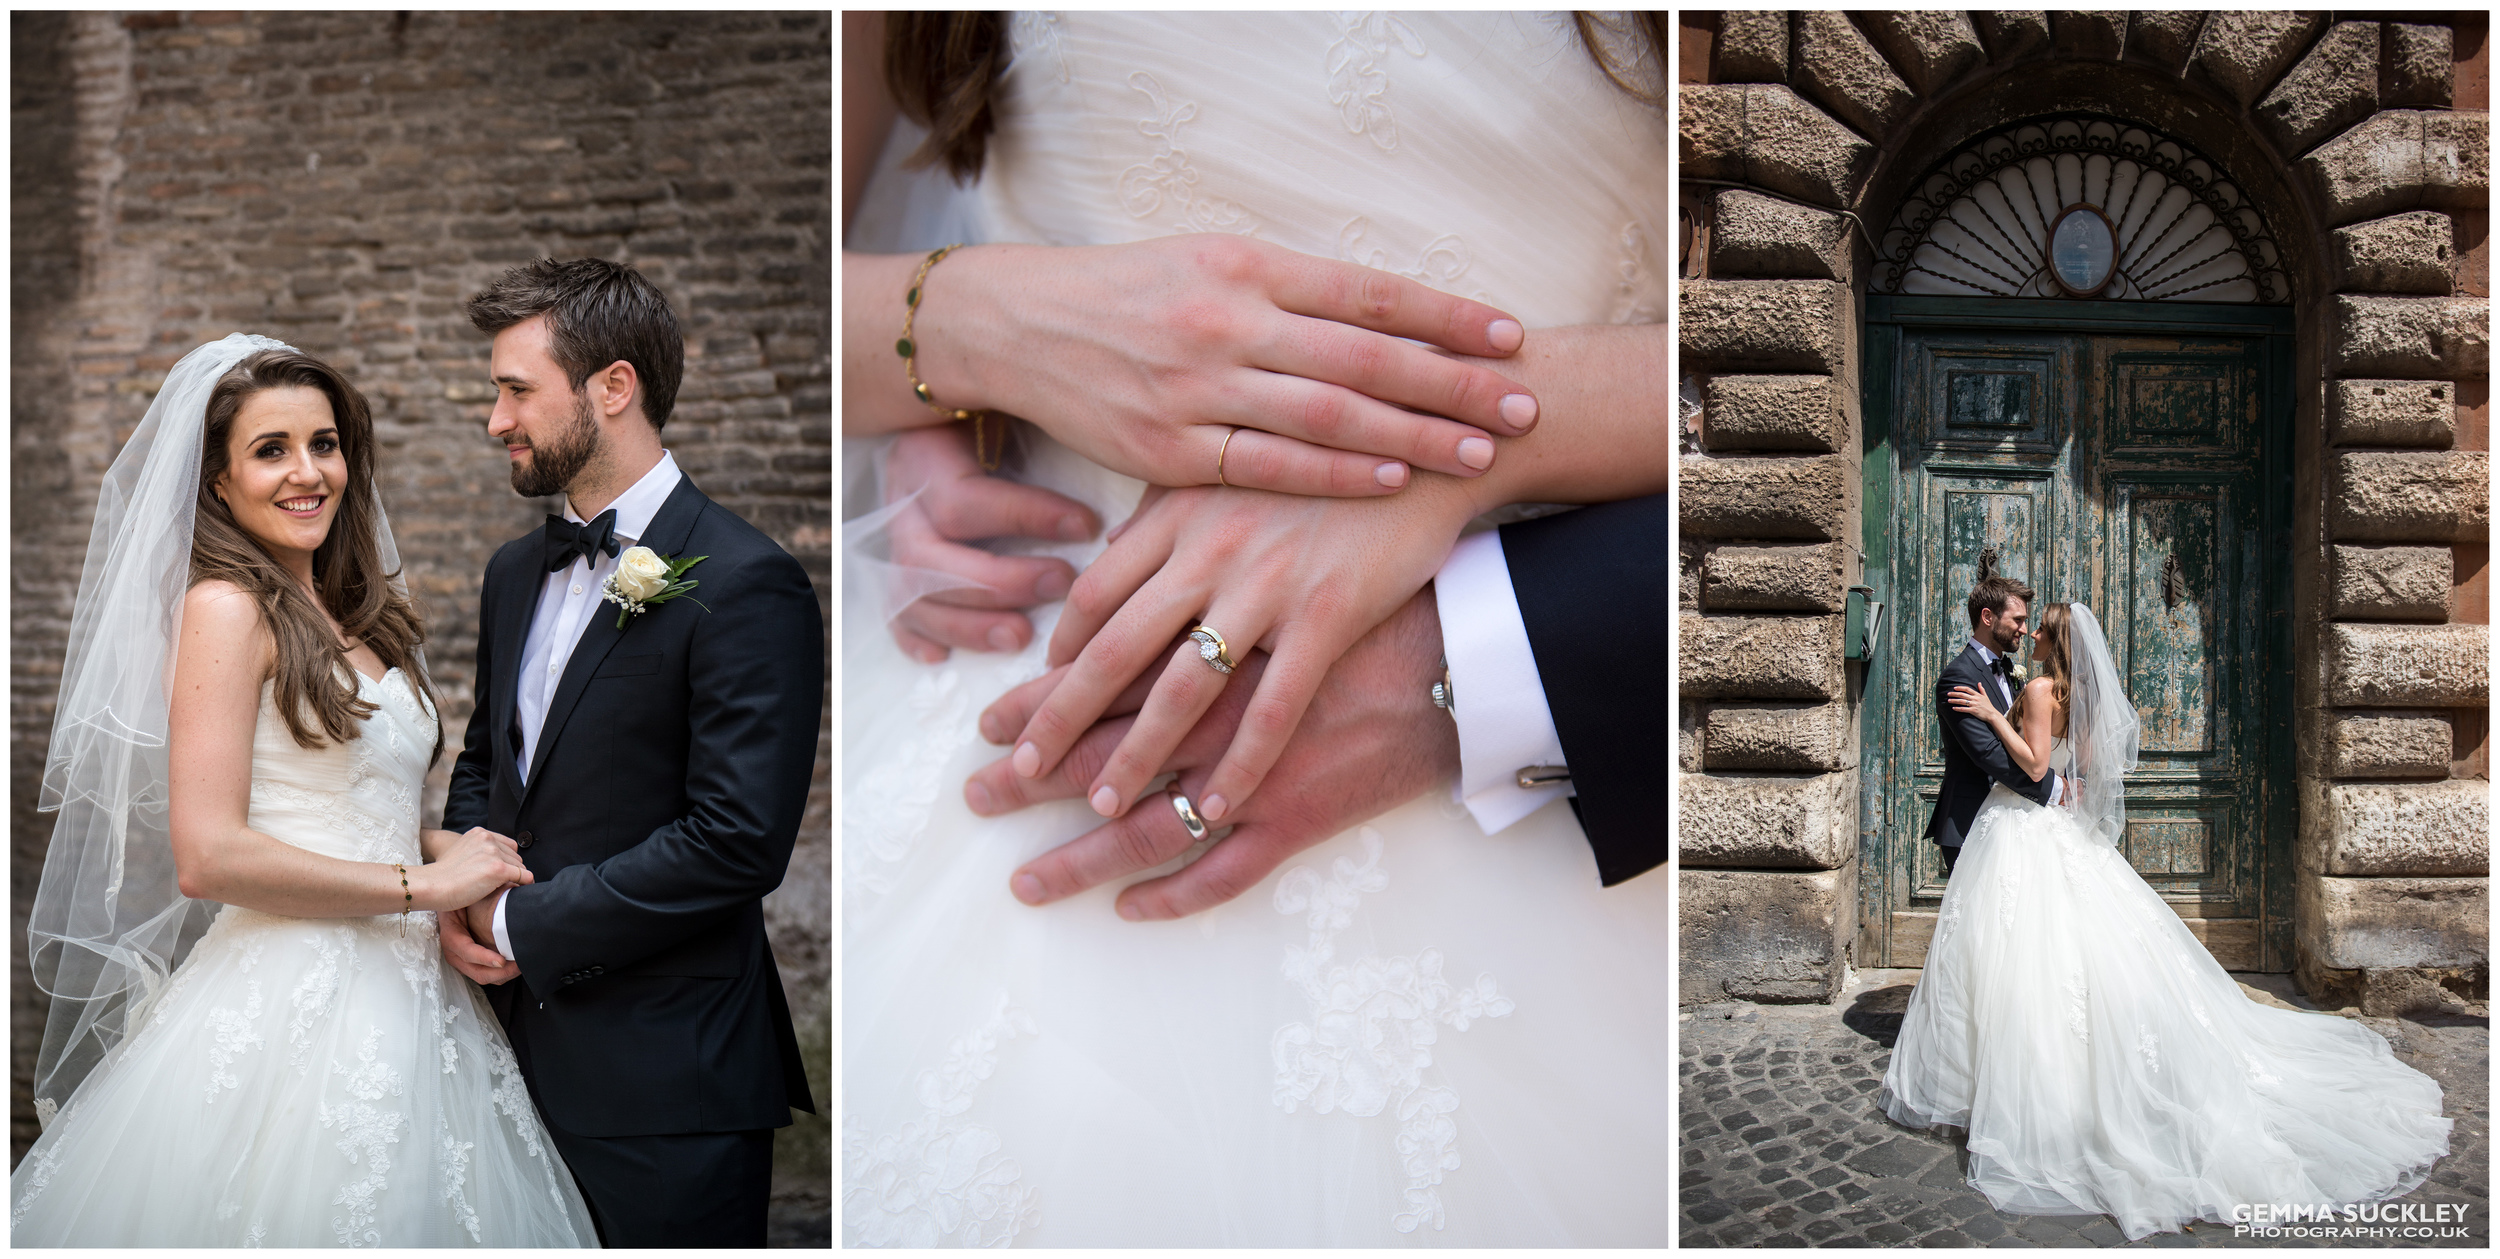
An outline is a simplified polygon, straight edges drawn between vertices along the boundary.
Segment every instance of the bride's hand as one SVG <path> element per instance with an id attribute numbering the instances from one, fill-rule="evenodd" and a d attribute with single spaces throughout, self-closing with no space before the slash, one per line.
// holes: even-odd
<path id="1" fill-rule="evenodd" d="M 1206 781 L 1200 813 L 1214 823 L 1249 799 L 1290 738 L 1325 674 L 1347 649 L 1428 583 L 1475 508 L 1454 482 L 1438 479 L 1413 493 L 1379 501 L 1290 497 L 1255 491 L 1204 487 L 1171 491 L 1150 499 L 1077 580 L 1050 644 L 1049 663 L 1074 662 L 1023 726 L 1011 763 L 1026 779 L 1046 775 L 1128 686 L 1159 659 L 1165 662 L 1139 715 L 1085 792 L 1098 814 L 1121 817 L 1228 683 L 1182 635 L 1202 622 L 1223 635 L 1232 660 L 1244 661 L 1254 647 L 1271 654 L 1228 750 Z M 1004 734 L 1001 708 L 983 717 L 992 737 Z"/>
<path id="2" fill-rule="evenodd" d="M 1100 524 L 1091 508 L 1050 491 L 982 473 L 974 454 L 969 425 L 949 424 L 901 433 L 886 460 L 886 497 L 889 503 L 918 490 L 919 496 L 889 523 L 890 557 L 897 564 L 932 570 L 980 583 L 978 587 L 942 590 L 913 601 L 888 624 L 903 650 L 928 664 L 945 660 L 949 648 L 986 651 L 1016 651 L 1029 642 L 1033 627 L 1020 610 L 1066 596 L 1075 578 L 1075 568 L 1061 558 L 998 556 L 967 544 L 979 539 L 1013 536 L 1072 542 L 1092 536 Z"/>
<path id="3" fill-rule="evenodd" d="M 1506 357 L 1525 340 L 1519 321 L 1492 307 L 1439 292 L 1398 276 L 1222 233 L 1092 247 L 976 246 L 952 255 L 927 272 L 914 327 L 917 369 L 937 402 L 951 408 L 1000 410 L 1030 420 L 1095 462 L 1158 485 L 1209 485 L 1223 483 L 1312 495 L 1379 497 L 1408 484 L 1412 467 L 1472 478 L 1493 462 L 1493 435 L 1516 436 L 1534 424 L 1538 405 L 1528 390 L 1486 367 L 1443 357 L 1407 338 L 1471 355 Z M 846 427 L 873 432 L 922 422 L 893 346 L 916 257 L 880 262 L 845 262 L 860 284 L 846 294 L 846 347 L 859 347 L 846 377 Z"/>
<path id="4" fill-rule="evenodd" d="M 1947 704 L 1957 711 L 1978 716 L 1984 721 L 1994 722 L 2002 718 L 2002 714 L 1995 708 L 1990 700 L 1976 689 L 1956 684 L 1947 694 Z"/>
<path id="5" fill-rule="evenodd" d="M 442 911 L 462 909 L 507 885 L 534 883 L 534 876 L 520 860 L 514 840 L 479 826 L 444 843 L 441 854 L 422 866 L 406 871 L 414 909 Z"/>

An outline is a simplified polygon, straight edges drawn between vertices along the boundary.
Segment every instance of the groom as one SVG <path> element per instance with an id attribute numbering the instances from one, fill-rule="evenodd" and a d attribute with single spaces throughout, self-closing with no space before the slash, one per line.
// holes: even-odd
<path id="1" fill-rule="evenodd" d="M 563 493 L 566 513 L 498 550 L 484 574 L 472 717 L 452 775 L 443 826 L 508 834 L 536 878 L 445 918 L 440 944 L 452 964 L 488 989 L 539 1113 L 588 1202 L 604 1246 L 762 1246 L 774 1129 L 789 1125 L 791 1107 L 815 1111 L 767 935 L 760 900 L 783 880 L 811 782 L 821 716 L 826 646 L 817 596 L 800 565 L 768 537 L 700 493 L 660 443 L 682 373 L 682 338 L 665 296 L 628 266 L 584 258 L 511 270 L 467 305 L 472 324 L 494 337 L 490 370 L 498 393 L 487 431 L 507 448 L 513 489 L 528 498 Z M 636 579 L 654 560 L 698 560 L 682 576 L 700 587 L 671 599 Z M 647 599 L 633 612 L 602 588 L 613 577 L 622 595 Z"/>
<path id="2" fill-rule="evenodd" d="M 2028 610 L 2035 593 L 2021 581 L 1993 574 L 1975 583 L 1966 605 L 1973 636 L 1942 672 L 1936 684 L 1934 702 L 1944 738 L 1945 770 L 1937 803 L 1924 833 L 1940 846 L 1946 876 L 1950 877 L 1966 834 L 1990 790 L 1991 780 L 2043 806 L 2057 800 L 2058 775 L 2053 771 L 2034 781 L 2015 767 L 2001 740 L 1983 719 L 1954 710 L 1946 700 L 1953 687 L 1966 686 L 1987 694 L 2000 713 L 2010 713 L 2016 691 L 2011 658 L 2027 631 Z"/>

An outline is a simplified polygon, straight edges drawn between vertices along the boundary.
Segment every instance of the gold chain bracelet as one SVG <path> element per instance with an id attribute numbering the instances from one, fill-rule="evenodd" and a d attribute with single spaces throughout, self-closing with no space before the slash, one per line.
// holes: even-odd
<path id="1" fill-rule="evenodd" d="M 407 873 L 404 864 L 395 864 L 403 889 L 403 909 L 400 913 L 400 935 L 404 937 L 406 925 L 406 915 L 413 902 L 413 896 L 408 882 Z"/>
<path id="2" fill-rule="evenodd" d="M 929 389 L 916 373 L 916 346 L 913 329 L 927 274 L 940 261 L 964 245 L 960 243 L 932 251 L 919 266 L 906 297 L 907 312 L 901 334 L 896 343 L 897 354 L 904 360 L 906 375 L 915 396 L 934 411 L 955 421 L 970 421 L 973 431 L 976 458 L 984 472 L 996 472 L 1004 455 L 1006 434 L 1002 420 L 996 451 L 989 448 L 988 429 L 992 414 L 986 410 L 951 409 L 936 402 Z"/>

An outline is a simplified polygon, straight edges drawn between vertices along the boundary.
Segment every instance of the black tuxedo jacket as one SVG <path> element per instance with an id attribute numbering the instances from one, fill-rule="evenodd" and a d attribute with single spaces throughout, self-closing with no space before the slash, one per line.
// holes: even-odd
<path id="1" fill-rule="evenodd" d="M 1966 643 L 1960 654 L 1944 668 L 1935 686 L 1934 702 L 1944 736 L 1945 771 L 1937 803 L 1924 834 L 1943 847 L 1959 847 L 1990 790 L 1992 780 L 2037 803 L 2048 804 L 2053 779 L 2046 773 L 2037 781 L 2026 777 L 2013 763 L 1996 732 L 1981 718 L 1957 711 L 1947 703 L 1947 694 L 1956 686 L 1968 686 L 1990 696 L 1992 703 L 2004 703 L 2002 694 L 1988 685 L 1991 672 L 1976 648 Z"/>
<path id="2" fill-rule="evenodd" d="M 761 899 L 783 881 L 810 787 L 822 712 L 826 643 L 818 598 L 800 565 L 773 541 L 681 479 L 638 542 L 663 556 L 708 555 L 686 575 L 700 586 L 617 627 L 614 604 L 593 612 L 557 686 L 526 780 L 517 771 L 516 674 L 545 575 L 543 533 L 535 531 L 500 548 L 484 576 L 473 715 L 452 774 L 443 827 L 457 832 L 481 825 L 516 839 L 537 882 L 507 892 L 506 930 L 523 973 L 488 990 L 545 1120 L 577 1136 L 618 1137 L 786 1127 L 790 1108 L 814 1109 L 778 972 L 766 939 Z"/>
<path id="3" fill-rule="evenodd" d="M 1668 799 L 1676 710 L 1669 682 L 1666 629 L 1673 621 L 1668 497 L 1662 493 L 1502 526 L 1503 553 L 1547 700 L 1578 796 L 1571 802 L 1596 856 L 1602 883 L 1612 887 L 1665 863 L 1669 854 Z"/>

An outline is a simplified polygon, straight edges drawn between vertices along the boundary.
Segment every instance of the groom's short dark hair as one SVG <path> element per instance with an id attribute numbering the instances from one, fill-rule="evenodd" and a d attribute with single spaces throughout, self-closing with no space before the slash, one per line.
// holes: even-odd
<path id="1" fill-rule="evenodd" d="M 2003 616 L 2009 598 L 2021 598 L 2027 605 L 2035 600 L 2034 591 L 2024 583 L 2014 578 L 1992 575 L 1977 582 L 1969 595 L 1967 609 L 1970 626 L 1975 630 L 1980 628 L 1982 611 L 1991 611 Z"/>
<path id="2" fill-rule="evenodd" d="M 632 366 L 642 384 L 644 413 L 656 431 L 670 416 L 683 372 L 683 342 L 677 322 L 665 296 L 631 266 L 592 257 L 561 262 L 544 258 L 507 272 L 466 303 L 472 325 L 490 336 L 539 315 L 548 314 L 551 352 L 577 394 L 591 374 L 621 360 Z"/>

